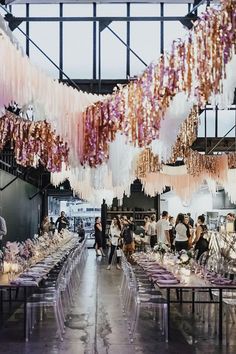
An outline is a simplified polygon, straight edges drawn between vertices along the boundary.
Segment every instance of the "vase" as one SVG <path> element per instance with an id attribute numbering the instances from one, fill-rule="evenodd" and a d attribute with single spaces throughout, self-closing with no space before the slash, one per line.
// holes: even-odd
<path id="1" fill-rule="evenodd" d="M 191 272 L 190 268 L 186 267 L 188 268 L 184 267 L 182 267 L 181 270 L 181 274 L 185 276 L 190 276 Z"/>
<path id="2" fill-rule="evenodd" d="M 159 256 L 160 265 L 161 264 L 163 264 L 164 258 L 164 253 L 160 253 Z"/>

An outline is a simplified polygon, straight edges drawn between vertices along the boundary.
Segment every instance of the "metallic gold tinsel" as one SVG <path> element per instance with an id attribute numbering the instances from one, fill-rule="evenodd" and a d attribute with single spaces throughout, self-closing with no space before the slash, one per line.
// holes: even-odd
<path id="1" fill-rule="evenodd" d="M 231 60 L 236 42 L 236 1 L 230 0 L 224 0 L 221 9 L 208 8 L 199 21 L 195 23 L 193 30 L 189 33 L 188 39 L 184 42 L 180 40 L 174 41 L 170 53 L 163 54 L 157 64 L 151 64 L 137 80 L 117 91 L 107 100 L 98 102 L 92 107 L 88 107 L 84 114 L 84 130 L 85 134 L 83 163 L 87 163 L 91 166 L 99 165 L 108 158 L 108 143 L 113 140 L 118 130 L 127 135 L 130 142 L 141 147 L 147 147 L 153 139 L 158 139 L 161 119 L 163 119 L 172 99 L 177 93 L 182 92 L 195 99 L 199 107 L 204 107 L 211 95 L 216 95 L 222 92 L 222 80 L 225 76 L 225 66 Z"/>
<path id="2" fill-rule="evenodd" d="M 159 162 L 159 157 L 154 155 L 151 150 L 150 148 L 146 148 L 139 156 L 137 164 L 136 174 L 137 178 L 145 178 L 148 173 L 160 171 L 161 165 Z"/>

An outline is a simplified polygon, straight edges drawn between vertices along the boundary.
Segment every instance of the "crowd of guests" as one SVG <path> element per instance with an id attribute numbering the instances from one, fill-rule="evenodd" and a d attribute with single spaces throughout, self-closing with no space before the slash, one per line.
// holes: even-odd
<path id="1" fill-rule="evenodd" d="M 62 211 L 55 223 L 52 217 L 51 217 L 45 216 L 41 224 L 41 232 L 44 233 L 51 233 L 52 235 L 54 234 L 56 229 L 58 230 L 58 234 L 59 233 L 64 229 L 68 228 L 69 224 L 69 221 L 67 217 L 66 216 L 64 211 Z"/>
<path id="2" fill-rule="evenodd" d="M 205 215 L 199 215 L 195 224 L 192 218 L 190 213 L 186 214 L 180 213 L 177 216 L 176 221 L 173 216 L 169 216 L 167 211 L 163 211 L 160 220 L 156 221 L 155 215 L 151 216 L 150 219 L 147 215 L 145 218 L 145 223 L 144 227 L 146 242 L 152 249 L 156 243 L 161 242 L 169 246 L 174 250 L 178 252 L 182 250 L 188 250 L 194 246 L 196 251 L 198 249 L 198 259 L 201 255 L 201 254 L 208 250 L 208 241 L 206 236 L 207 232 L 207 227 L 205 223 Z"/>
<path id="3" fill-rule="evenodd" d="M 182 250 L 188 250 L 194 246 L 198 253 L 198 259 L 208 248 L 208 241 L 205 236 L 207 232 L 207 228 L 204 215 L 199 215 L 195 224 L 189 212 L 188 214 L 179 213 L 176 219 L 169 215 L 167 211 L 163 211 L 160 219 L 156 222 L 156 215 L 145 216 L 143 228 L 143 242 L 146 248 L 152 248 L 159 242 L 167 245 L 178 252 Z M 122 249 L 128 259 L 135 250 L 134 233 L 135 235 L 135 225 L 132 217 L 128 217 L 124 215 L 117 215 L 112 220 L 109 231 L 109 237 L 110 251 L 108 259 L 108 265 L 107 270 L 111 269 L 111 264 L 114 256 L 116 256 L 116 267 L 120 270 L 120 250 Z M 69 226 L 69 222 L 63 210 L 55 223 L 51 217 L 45 216 L 42 222 L 41 227 L 42 232 L 54 234 L 56 229 L 60 232 Z M 102 225 L 100 217 L 96 217 L 94 226 L 95 236 L 95 249 L 97 258 L 98 256 L 106 257 L 103 248 Z M 78 230 L 78 235 L 83 240 L 85 236 L 83 225 L 79 225 Z"/>
<path id="4" fill-rule="evenodd" d="M 60 233 L 63 230 L 69 227 L 69 220 L 66 216 L 65 212 L 63 210 L 60 215 L 57 219 L 55 223 L 52 217 L 45 216 L 41 224 L 41 233 L 48 233 L 52 235 L 53 236 L 56 230 Z M 79 242 L 82 242 L 85 238 L 85 232 L 83 224 L 83 222 L 80 222 L 77 226 L 77 233 L 79 238 Z"/>
<path id="5" fill-rule="evenodd" d="M 156 215 L 145 216 L 143 230 L 143 242 L 147 248 L 152 248 L 159 242 L 168 245 L 171 249 L 176 251 L 187 250 L 194 246 L 196 251 L 198 249 L 198 259 L 201 255 L 201 254 L 208 250 L 208 241 L 206 236 L 207 232 L 207 228 L 204 215 L 199 215 L 195 224 L 190 214 L 179 213 L 176 219 L 172 216 L 169 216 L 167 211 L 163 211 L 160 219 L 156 222 Z M 128 259 L 135 250 L 134 234 L 135 228 L 132 216 L 130 217 L 117 215 L 113 219 L 110 226 L 109 233 L 110 252 L 108 259 L 108 265 L 107 269 L 110 271 L 113 257 L 116 256 L 116 267 L 120 269 L 119 261 L 120 249 L 122 249 Z M 95 218 L 95 245 L 96 255 L 99 256 L 106 257 L 103 249 L 102 226 L 100 217 Z"/>
<path id="6" fill-rule="evenodd" d="M 134 231 L 134 223 L 132 217 L 128 218 L 125 216 L 115 216 L 112 221 L 109 231 L 109 235 L 110 251 L 108 259 L 108 265 L 107 269 L 110 270 L 112 261 L 114 255 L 116 255 L 116 265 L 117 269 L 120 269 L 120 264 L 119 250 L 122 248 L 127 258 L 134 252 L 135 248 L 133 233 Z M 95 218 L 95 245 L 96 255 L 105 257 L 105 254 L 103 250 L 102 230 L 102 226 L 100 217 Z"/>

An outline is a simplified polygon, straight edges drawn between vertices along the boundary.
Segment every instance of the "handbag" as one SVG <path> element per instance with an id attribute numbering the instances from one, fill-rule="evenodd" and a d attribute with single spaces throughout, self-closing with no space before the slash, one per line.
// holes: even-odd
<path id="1" fill-rule="evenodd" d="M 121 249 L 117 248 L 116 253 L 117 257 L 121 257 L 122 253 L 121 255 Z"/>

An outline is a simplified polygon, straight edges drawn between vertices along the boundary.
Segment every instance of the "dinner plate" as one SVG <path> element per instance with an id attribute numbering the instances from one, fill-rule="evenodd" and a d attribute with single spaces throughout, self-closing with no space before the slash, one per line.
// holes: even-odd
<path id="1" fill-rule="evenodd" d="M 147 270 L 148 273 L 155 274 L 169 274 L 168 271 L 167 271 L 163 269 L 150 269 L 152 270 Z"/>
<path id="2" fill-rule="evenodd" d="M 162 267 L 157 265 L 158 264 L 154 265 L 152 265 L 145 268 L 148 270 L 161 270 L 166 269 Z"/>
<path id="3" fill-rule="evenodd" d="M 228 279 L 216 279 L 212 281 L 213 284 L 220 285 L 228 285 L 232 284 L 232 280 Z"/>
<path id="4" fill-rule="evenodd" d="M 38 285 L 38 282 L 32 280 L 16 279 L 12 281 L 11 280 L 11 284 L 22 285 Z"/>
<path id="5" fill-rule="evenodd" d="M 167 284 L 165 285 L 172 284 L 178 284 L 179 282 L 179 280 L 175 279 L 161 279 L 156 282 L 159 284 Z"/>

